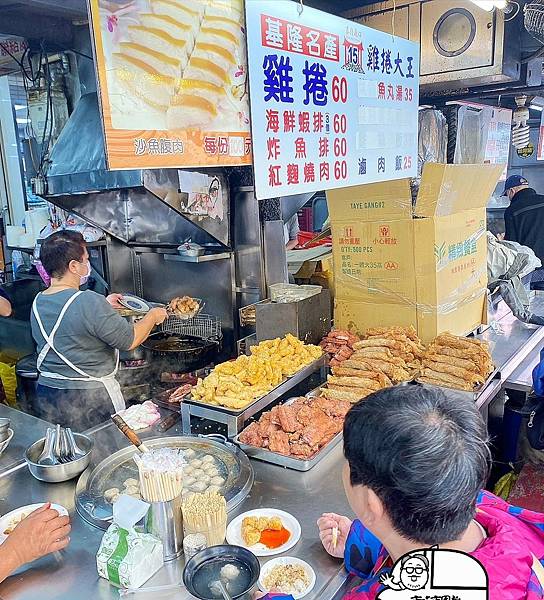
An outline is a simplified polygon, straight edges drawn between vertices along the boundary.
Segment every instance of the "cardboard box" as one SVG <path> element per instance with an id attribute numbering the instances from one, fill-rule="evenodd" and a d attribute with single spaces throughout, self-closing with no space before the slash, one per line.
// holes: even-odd
<path id="1" fill-rule="evenodd" d="M 457 165 L 427 164 L 424 169 L 418 197 L 414 208 L 408 215 L 404 207 L 411 204 L 409 180 L 402 180 L 402 186 L 393 181 L 327 192 L 332 227 L 335 280 L 335 326 L 363 331 L 372 326 L 414 325 L 423 341 L 428 342 L 444 330 L 462 336 L 486 321 L 487 253 L 485 208 L 503 169 L 503 165 Z M 365 188 L 369 188 L 369 197 L 382 199 L 384 208 L 377 219 L 369 219 L 374 213 L 358 208 L 366 197 Z M 356 201 L 346 192 L 354 189 Z M 392 214 L 394 205 L 398 207 L 397 215 Z"/>

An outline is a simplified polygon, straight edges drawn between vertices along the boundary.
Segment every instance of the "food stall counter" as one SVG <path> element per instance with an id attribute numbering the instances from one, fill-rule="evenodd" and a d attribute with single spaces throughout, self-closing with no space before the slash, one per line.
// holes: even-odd
<path id="1" fill-rule="evenodd" d="M 72 521 L 71 543 L 67 549 L 41 559 L 23 568 L 0 585 L 0 596 L 5 600 L 33 600 L 38 597 L 44 600 L 111 600 L 119 598 L 119 591 L 96 574 L 96 554 L 104 532 L 88 524 L 76 513 L 74 498 L 77 480 L 56 484 L 48 484 L 35 480 L 25 466 L 0 478 L 1 513 L 5 513 L 26 504 L 43 501 L 58 503 L 69 511 Z M 316 521 L 324 511 L 350 515 L 350 510 L 344 494 L 341 479 L 342 450 L 340 445 L 310 472 L 302 473 L 257 461 L 251 461 L 255 474 L 255 482 L 250 494 L 236 510 L 229 514 L 229 520 L 246 511 L 259 508 L 277 508 L 291 513 L 300 523 L 302 530 L 301 541 L 286 554 L 303 559 L 313 567 L 317 576 L 316 585 L 307 600 L 332 600 L 340 587 L 345 584 L 346 577 L 342 562 L 328 556 L 322 548 L 318 535 Z M 95 441 L 94 464 L 124 446 L 128 443 L 112 423 L 106 423 L 87 432 Z M 169 562 L 144 587 L 167 585 L 182 580 L 183 559 Z M 181 600 L 193 598 L 186 590 L 178 588 L 174 593 L 161 593 L 160 598 Z M 139 433 L 142 439 L 159 435 L 155 427 Z M 181 435 L 180 423 L 163 435 Z M 158 597 L 150 593 L 133 597 L 142 600 Z"/>

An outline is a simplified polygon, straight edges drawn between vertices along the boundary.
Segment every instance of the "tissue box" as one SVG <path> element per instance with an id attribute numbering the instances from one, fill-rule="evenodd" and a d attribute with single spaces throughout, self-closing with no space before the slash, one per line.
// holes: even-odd
<path id="1" fill-rule="evenodd" d="M 140 533 L 133 530 L 129 531 L 120 527 L 114 523 L 108 529 L 104 535 L 96 557 L 98 574 L 115 585 L 130 588 L 139 588 L 163 566 L 163 549 L 162 542 L 150 534 Z"/>

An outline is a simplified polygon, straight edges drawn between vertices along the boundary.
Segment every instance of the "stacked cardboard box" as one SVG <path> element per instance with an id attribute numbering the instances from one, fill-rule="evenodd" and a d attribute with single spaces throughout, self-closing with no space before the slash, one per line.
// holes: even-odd
<path id="1" fill-rule="evenodd" d="M 504 165 L 461 165 L 427 164 L 424 169 L 418 196 L 414 208 L 411 200 L 410 181 L 406 179 L 334 190 L 327 193 L 332 228 L 335 283 L 335 326 L 363 331 L 373 326 L 413 325 L 424 342 L 428 342 L 444 330 L 462 336 L 486 321 L 487 298 L 486 245 L 486 205 L 498 181 Z"/>

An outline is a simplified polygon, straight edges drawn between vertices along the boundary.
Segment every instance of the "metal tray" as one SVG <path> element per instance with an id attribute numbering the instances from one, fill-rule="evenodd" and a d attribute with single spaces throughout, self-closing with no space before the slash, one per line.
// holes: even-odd
<path id="1" fill-rule="evenodd" d="M 281 455 L 266 449 L 253 446 L 242 443 L 239 439 L 239 434 L 232 440 L 251 458 L 259 460 L 294 470 L 305 472 L 310 470 L 332 452 L 341 440 L 343 436 L 342 432 L 338 432 L 327 444 L 310 459 L 298 459 L 293 457 Z"/>
<path id="2" fill-rule="evenodd" d="M 232 415 L 241 416 L 243 415 L 249 418 L 267 406 L 296 385 L 321 368 L 325 367 L 327 362 L 327 356 L 325 352 L 322 356 L 300 370 L 293 375 L 285 378 L 281 383 L 266 394 L 255 400 L 242 409 L 233 409 L 226 407 L 206 403 L 190 398 L 185 399 L 184 403 Z"/>
<path id="3" fill-rule="evenodd" d="M 138 479 L 138 470 L 133 458 L 137 451 L 134 446 L 129 446 L 116 452 L 101 462 L 92 470 L 85 471 L 78 481 L 76 491 L 76 508 L 81 517 L 93 526 L 105 529 L 112 523 L 112 505 L 103 500 L 104 490 L 113 487 L 122 488 L 121 482 L 129 477 Z M 195 450 L 197 457 L 202 454 L 212 454 L 221 467 L 227 479 L 221 492 L 226 498 L 228 512 L 234 509 L 249 495 L 254 479 L 254 473 L 248 457 L 235 445 L 229 442 L 222 436 L 177 436 L 146 439 L 145 443 L 149 448 L 164 447 L 176 447 Z"/>
<path id="4" fill-rule="evenodd" d="M 310 459 L 303 459 L 282 455 L 267 449 L 245 444 L 239 440 L 240 433 L 233 438 L 233 442 L 237 444 L 246 454 L 252 458 L 294 470 L 301 471 L 308 471 L 330 454 L 338 444 L 344 435 L 340 431 L 321 449 Z M 306 394 L 306 398 L 313 398 L 319 396 L 320 386 Z M 287 405 L 292 404 L 297 398 L 291 398 L 282 404 Z"/>

